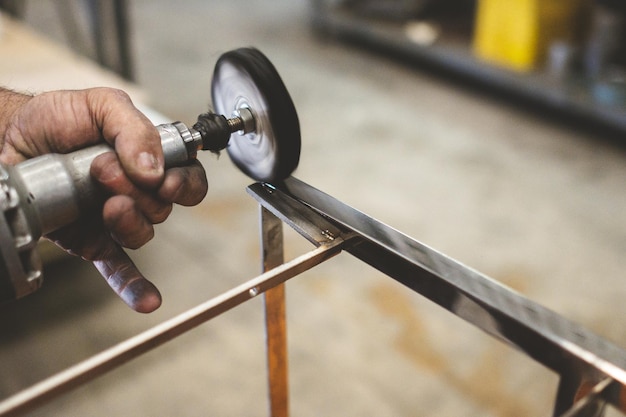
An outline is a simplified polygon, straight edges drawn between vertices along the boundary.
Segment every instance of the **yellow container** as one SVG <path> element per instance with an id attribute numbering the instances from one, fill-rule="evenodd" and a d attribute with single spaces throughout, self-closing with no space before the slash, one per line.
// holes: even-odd
<path id="1" fill-rule="evenodd" d="M 580 33 L 582 12 L 587 0 L 479 0 L 478 4 L 473 43 L 474 53 L 481 59 L 510 68 L 521 71 L 528 71 L 535 68 L 544 61 L 550 44 L 555 41 L 574 42 Z"/>

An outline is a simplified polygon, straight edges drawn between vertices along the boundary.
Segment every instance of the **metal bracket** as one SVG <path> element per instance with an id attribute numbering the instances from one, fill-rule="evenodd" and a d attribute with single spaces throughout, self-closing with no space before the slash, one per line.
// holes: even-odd
<path id="1" fill-rule="evenodd" d="M 278 187 L 257 184 L 249 187 L 249 192 L 265 207 L 276 212 L 286 222 L 308 239 L 314 241 L 314 232 L 308 229 L 312 223 L 304 225 L 295 219 L 294 213 L 308 211 L 323 216 L 331 233 L 350 234 L 351 242 L 344 250 L 503 342 L 517 349 L 560 375 L 561 382 L 556 396 L 553 416 L 595 417 L 604 415 L 604 404 L 608 403 L 626 414 L 626 351 L 572 322 L 478 272 L 415 240 L 295 178 L 290 178 Z"/>

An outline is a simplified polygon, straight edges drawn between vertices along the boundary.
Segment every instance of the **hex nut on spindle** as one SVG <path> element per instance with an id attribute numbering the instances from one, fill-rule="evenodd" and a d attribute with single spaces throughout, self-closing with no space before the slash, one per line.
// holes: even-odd
<path id="1" fill-rule="evenodd" d="M 256 124 L 253 113 L 249 107 L 243 107 L 238 109 L 233 112 L 232 117 L 239 120 L 242 125 L 240 129 L 237 129 L 240 135 L 244 135 L 248 133 L 254 132 L 256 128 Z"/>

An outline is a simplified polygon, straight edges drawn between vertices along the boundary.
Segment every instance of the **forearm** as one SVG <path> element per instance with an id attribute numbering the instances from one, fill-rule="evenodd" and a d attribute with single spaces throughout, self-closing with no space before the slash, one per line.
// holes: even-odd
<path id="1" fill-rule="evenodd" d="M 0 149 L 2 149 L 4 142 L 4 136 L 10 120 L 15 111 L 32 97 L 31 95 L 23 94 L 1 87 L 0 88 Z"/>

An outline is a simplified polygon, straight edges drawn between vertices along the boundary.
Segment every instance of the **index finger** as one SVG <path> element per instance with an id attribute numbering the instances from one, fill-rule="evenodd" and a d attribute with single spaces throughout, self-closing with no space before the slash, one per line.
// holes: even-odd
<path id="1" fill-rule="evenodd" d="M 119 245 L 116 244 L 111 240 L 105 257 L 101 259 L 92 261 L 94 265 L 110 286 L 127 305 L 137 312 L 145 313 L 149 313 L 157 309 L 161 304 L 161 296 L 157 288 L 141 274 L 130 258 Z"/>

